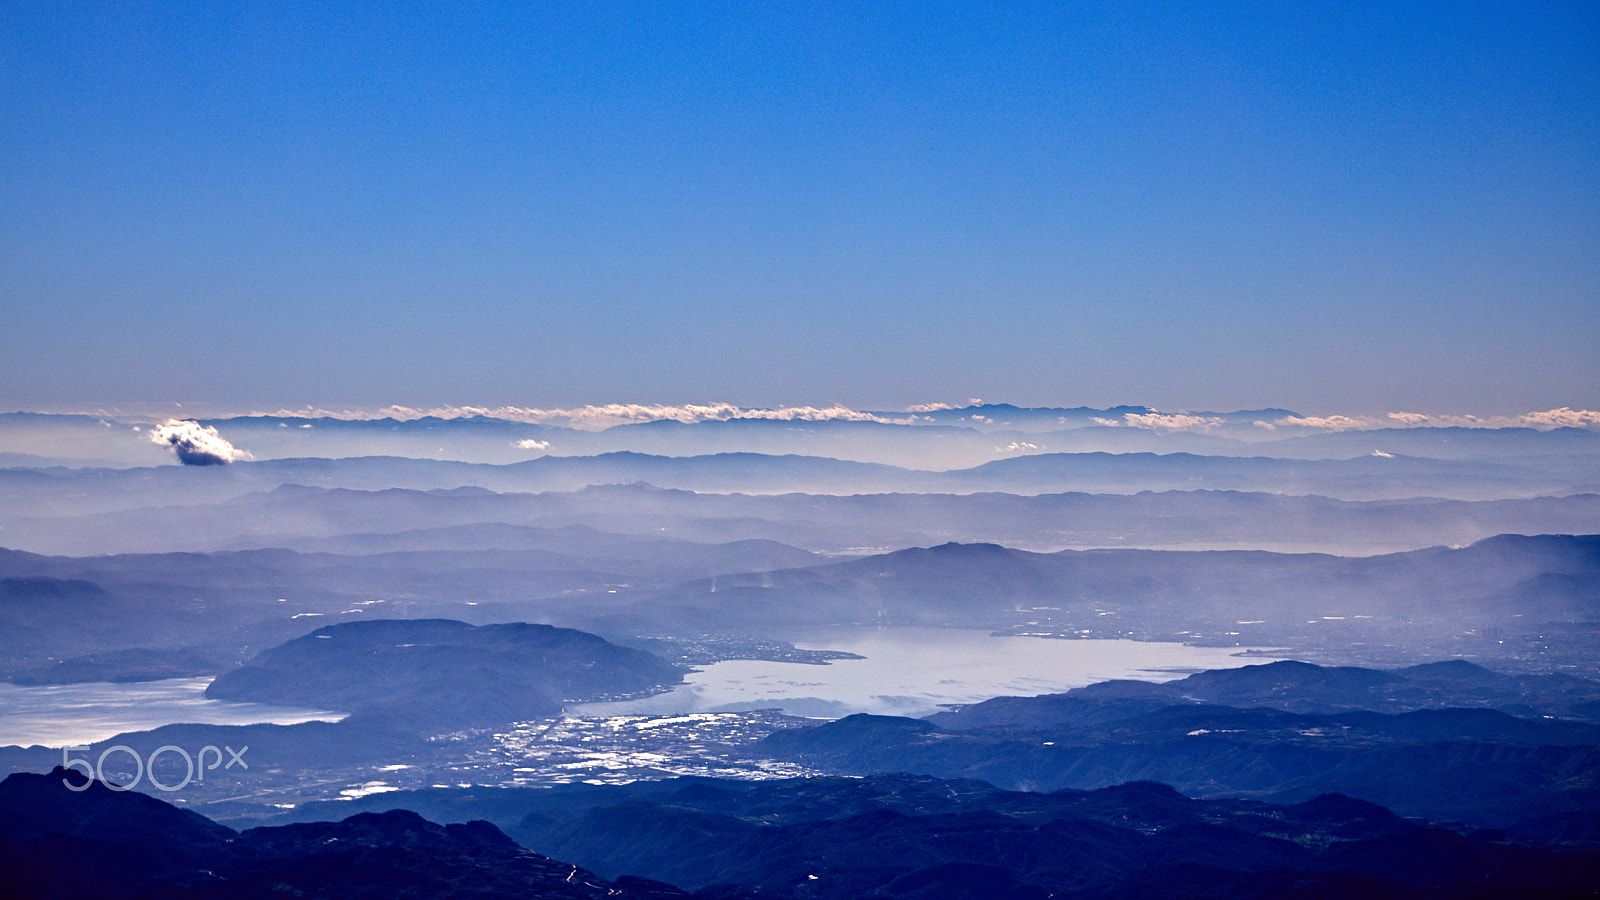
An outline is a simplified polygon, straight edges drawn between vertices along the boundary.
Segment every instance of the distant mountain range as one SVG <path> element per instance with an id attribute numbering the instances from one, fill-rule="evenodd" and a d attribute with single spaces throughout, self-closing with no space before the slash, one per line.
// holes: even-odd
<path id="1" fill-rule="evenodd" d="M 647 483 L 657 487 L 715 493 L 960 493 L 996 491 L 1027 495 L 1060 492 L 1117 493 L 1175 490 L 1232 490 L 1321 495 L 1352 500 L 1434 497 L 1480 500 L 1567 493 L 1599 477 L 1589 457 L 1531 456 L 1515 461 L 1433 459 L 1392 454 L 1309 460 L 1250 456 L 1203 456 L 1187 453 L 1035 453 L 950 471 L 919 470 L 821 457 L 738 452 L 686 457 L 655 456 L 628 451 L 581 457 L 549 456 L 502 466 L 398 457 L 302 458 L 241 462 L 200 472 L 173 466 L 128 469 L 0 468 L 0 494 L 14 503 L 14 514 L 59 515 L 117 510 L 179 499 L 186 503 L 216 502 L 288 484 L 361 490 L 481 488 L 505 492 L 572 491 L 595 485 Z"/>
<path id="2" fill-rule="evenodd" d="M 1460 629 L 1465 622 L 1521 630 L 1516 624 L 1600 620 L 1600 536 L 1498 537 L 1458 549 L 1441 548 L 1360 558 L 1247 551 L 1198 552 L 1093 550 L 1039 554 L 988 544 L 946 544 L 797 569 L 723 575 L 645 594 L 622 614 L 671 630 L 691 621 L 718 621 L 729 627 L 758 630 L 841 623 L 965 625 L 972 627 L 1033 624 L 1033 631 L 1066 636 L 1150 636 L 1155 633 L 1225 645 L 1304 644 L 1315 631 L 1340 635 L 1327 643 L 1405 643 L 1404 633 L 1432 628 Z"/>
<path id="3" fill-rule="evenodd" d="M 698 634 L 708 630 L 751 637 L 791 637 L 800 626 L 831 624 L 956 625 L 1062 637 L 1140 637 L 1230 646 L 1299 647 L 1301 652 L 1363 653 L 1390 661 L 1421 652 L 1493 659 L 1578 653 L 1600 615 L 1600 536 L 1499 536 L 1466 546 L 1361 557 L 1234 551 L 1095 550 L 1036 553 L 990 544 L 949 543 L 835 561 L 771 542 L 715 545 L 644 541 L 589 531 L 506 526 L 483 531 L 522 548 L 471 550 L 400 550 L 351 555 L 272 550 L 63 558 L 0 550 L 0 640 L 16 672 L 38 680 L 46 657 L 65 659 L 112 650 L 159 647 L 230 662 L 241 646 L 257 651 L 337 621 L 440 616 L 481 623 L 541 619 L 608 635 Z M 566 500 L 508 495 L 356 494 L 299 490 L 298 513 L 359 523 L 412 521 L 417 508 L 458 505 L 476 517 L 528 508 L 523 501 Z M 836 503 L 838 515 L 917 518 L 903 498 L 804 498 L 814 515 Z M 342 539 L 379 550 L 388 543 L 479 534 L 475 529 Z M 590 557 L 573 556 L 574 542 L 591 544 Z M 85 671 L 118 676 L 100 664 Z M 154 661 L 128 662 L 131 673 Z"/>
<path id="4" fill-rule="evenodd" d="M 128 470 L 0 470 L 0 546 L 56 554 L 306 546 L 305 539 L 445 528 L 491 523 L 548 528 L 582 526 L 606 532 L 711 543 L 759 539 L 827 552 L 934 544 L 949 541 L 990 541 L 1021 547 L 1165 546 L 1314 548 L 1357 553 L 1469 542 L 1500 533 L 1587 533 L 1600 524 L 1600 493 L 1474 501 L 1413 498 L 1353 502 L 1314 495 L 1198 490 L 1125 493 L 1000 493 L 963 485 L 953 493 L 776 494 L 699 493 L 640 483 L 598 485 L 568 492 L 496 492 L 477 485 L 457 487 L 379 487 L 387 483 L 426 485 L 439 470 L 455 471 L 455 481 L 504 475 L 503 469 L 393 459 L 285 462 Z M 719 470 L 748 462 L 759 467 L 810 466 L 807 461 L 739 457 L 651 461 L 656 477 L 673 468 Z M 1123 467 L 1181 465 L 1180 461 L 1075 458 L 1066 465 Z M 1061 465 L 1054 457 L 1015 460 L 1021 468 Z M 1365 462 L 1327 464 L 1354 478 Z M 1256 465 L 1256 461 L 1213 460 L 1219 466 Z M 817 460 L 820 469 L 857 465 Z"/>

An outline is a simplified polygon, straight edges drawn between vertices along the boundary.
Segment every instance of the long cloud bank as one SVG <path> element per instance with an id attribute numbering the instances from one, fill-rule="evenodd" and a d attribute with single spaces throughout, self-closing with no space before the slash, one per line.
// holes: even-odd
<path id="1" fill-rule="evenodd" d="M 922 413 L 960 408 L 945 404 L 923 404 L 912 408 L 903 415 L 859 411 L 841 405 L 750 408 L 715 402 L 703 404 L 605 404 L 572 408 L 496 407 L 460 406 L 421 408 L 394 405 L 375 409 L 331 409 L 308 407 L 252 415 L 355 420 L 393 419 L 406 421 L 429 417 L 445 419 L 480 417 L 534 424 L 546 424 L 586 430 L 600 430 L 620 425 L 662 421 L 689 423 L 751 419 L 794 421 L 839 421 L 914 424 Z M 1600 411 L 1564 407 L 1512 416 L 1446 415 L 1394 412 L 1381 416 L 1362 415 L 1288 416 L 1245 423 L 1268 432 L 1282 430 L 1322 432 L 1431 427 L 1507 428 L 1518 427 L 1545 430 L 1564 427 L 1600 429 Z M 1092 423 L 1107 427 L 1126 427 L 1163 433 L 1180 432 L 1208 433 L 1241 424 L 1237 418 L 1179 412 L 1128 413 L 1120 417 L 1093 417 Z"/>
<path id="2" fill-rule="evenodd" d="M 481 417 L 535 424 L 547 424 L 586 430 L 600 430 L 620 425 L 665 421 L 691 423 L 740 419 L 760 419 L 794 421 L 848 421 L 911 425 L 914 417 L 910 414 L 898 417 L 859 411 L 836 405 L 828 407 L 810 407 L 746 408 L 726 403 L 680 405 L 620 404 L 593 405 L 567 409 L 462 406 L 430 408 L 391 406 L 373 410 L 284 409 L 264 415 L 295 417 L 349 419 L 353 420 L 390 418 L 405 421 L 428 417 L 447 419 Z"/>

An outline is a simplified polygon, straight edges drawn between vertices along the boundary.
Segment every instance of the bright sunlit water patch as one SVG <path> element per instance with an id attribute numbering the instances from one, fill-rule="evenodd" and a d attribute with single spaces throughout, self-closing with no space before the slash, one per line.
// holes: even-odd
<path id="1" fill-rule="evenodd" d="M 42 745 L 50 747 L 87 745 L 125 732 L 145 730 L 176 723 L 240 725 L 259 723 L 291 724 L 308 721 L 341 719 L 344 713 L 286 707 L 267 704 L 206 699 L 204 693 L 212 678 L 198 677 L 135 683 L 102 682 L 28 687 L 0 683 L 0 745 Z"/>
<path id="2" fill-rule="evenodd" d="M 913 716 L 927 715 L 948 704 L 971 703 L 1001 695 L 1028 696 L 1062 691 L 1109 679 L 1170 680 L 1192 670 L 1228 668 L 1274 661 L 1274 656 L 1240 656 L 1237 649 L 1126 640 L 1070 640 L 992 635 L 984 630 L 914 627 L 816 629 L 794 643 L 800 648 L 846 650 L 866 658 L 836 661 L 826 666 L 751 660 L 716 662 L 688 676 L 685 684 L 668 693 L 638 700 L 577 705 L 569 711 L 578 716 L 657 715 L 777 708 L 794 715 L 832 717 L 861 713 Z"/>

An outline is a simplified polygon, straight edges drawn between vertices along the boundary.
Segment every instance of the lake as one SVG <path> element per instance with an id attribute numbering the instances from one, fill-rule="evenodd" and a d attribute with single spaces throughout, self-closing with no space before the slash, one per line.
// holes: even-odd
<path id="1" fill-rule="evenodd" d="M 573 705 L 568 712 L 577 716 L 658 715 L 777 708 L 793 715 L 832 718 L 861 712 L 911 716 L 927 715 L 948 704 L 972 703 L 996 696 L 1048 694 L 1118 677 L 1164 682 L 1199 669 L 1227 668 L 1274 661 L 1273 655 L 1241 657 L 1238 649 L 1126 640 L 1072 640 L 992 635 L 985 630 L 897 626 L 814 629 L 794 641 L 798 648 L 846 650 L 866 658 L 819 665 L 736 659 L 704 666 L 671 692 L 637 700 Z M 202 677 L 127 684 L 103 683 L 24 687 L 0 683 L 0 745 L 81 746 L 125 732 L 146 730 L 173 723 L 246 724 L 267 722 L 281 724 L 342 718 L 342 713 L 207 699 L 202 694 L 211 679 Z"/>
<path id="2" fill-rule="evenodd" d="M 1280 658 L 1268 655 L 1239 656 L 1240 648 L 1197 647 L 1176 643 L 1094 639 L 1076 640 L 992 635 L 986 630 L 896 626 L 816 629 L 793 642 L 800 648 L 845 650 L 866 658 L 821 665 L 749 660 L 724 661 L 704 666 L 671 692 L 637 700 L 576 705 L 568 711 L 577 716 L 656 715 L 777 708 L 794 715 L 831 718 L 857 713 L 914 716 L 928 715 L 948 704 L 970 703 L 1002 695 L 1027 696 L 1061 691 L 1109 679 L 1171 680 L 1195 671 L 1267 663 Z"/>
<path id="3" fill-rule="evenodd" d="M 198 677 L 131 683 L 102 682 L 43 686 L 22 686 L 0 683 L 0 745 L 82 746 L 126 732 L 145 730 L 176 723 L 227 724 L 233 725 L 259 723 L 291 724 L 304 721 L 341 719 L 344 713 L 284 707 L 266 704 L 205 699 L 204 692 L 212 678 Z"/>

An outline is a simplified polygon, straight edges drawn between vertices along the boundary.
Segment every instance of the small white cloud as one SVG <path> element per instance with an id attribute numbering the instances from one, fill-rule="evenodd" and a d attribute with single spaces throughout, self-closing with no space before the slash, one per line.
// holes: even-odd
<path id="1" fill-rule="evenodd" d="M 542 451 L 549 449 L 550 445 L 548 441 L 533 439 L 525 439 L 517 441 L 512 445 L 520 449 Z"/>
<path id="2" fill-rule="evenodd" d="M 1090 420 L 1099 425 L 1107 427 L 1121 427 L 1122 423 L 1116 420 L 1102 417 L 1092 417 Z"/>
<path id="3" fill-rule="evenodd" d="M 214 427 L 204 426 L 193 420 L 170 419 L 161 425 L 154 428 L 150 438 L 153 443 L 171 447 L 175 451 L 180 462 L 186 465 L 199 466 L 228 464 L 236 460 L 252 458 L 248 452 L 236 448 L 223 438 Z"/>
<path id="4" fill-rule="evenodd" d="M 1393 458 L 1393 454 L 1376 449 L 1373 450 L 1371 455 L 1375 457 L 1388 459 Z"/>
<path id="5" fill-rule="evenodd" d="M 1042 450 L 1041 446 L 1028 442 L 1012 442 L 1005 447 L 994 447 L 995 453 L 1019 453 Z"/>

